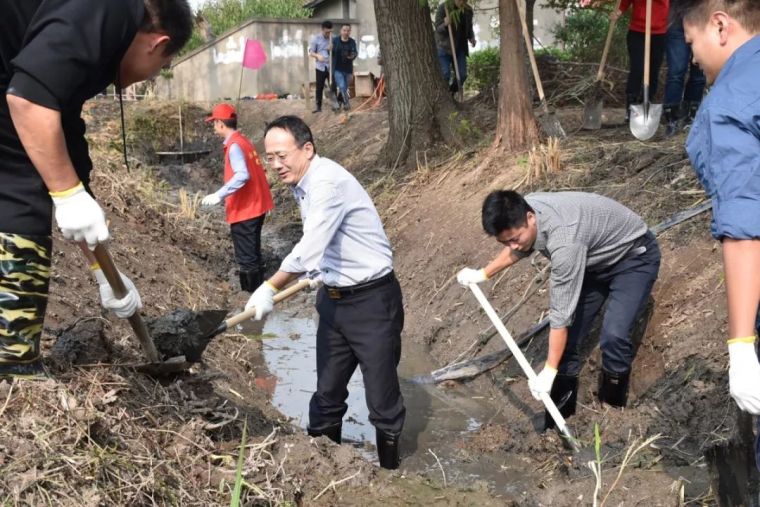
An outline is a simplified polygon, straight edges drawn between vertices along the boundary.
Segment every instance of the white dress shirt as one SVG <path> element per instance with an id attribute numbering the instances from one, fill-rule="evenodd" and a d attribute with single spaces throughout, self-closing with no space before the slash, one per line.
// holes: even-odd
<path id="1" fill-rule="evenodd" d="M 332 160 L 315 155 L 307 171 L 299 183 L 292 188 L 300 209 L 303 226 L 303 236 L 299 242 L 282 262 L 280 270 L 291 273 L 308 273 L 320 270 L 326 286 L 346 287 L 370 281 L 388 274 L 392 269 L 392 251 L 375 206 L 369 196 L 353 175 Z"/>

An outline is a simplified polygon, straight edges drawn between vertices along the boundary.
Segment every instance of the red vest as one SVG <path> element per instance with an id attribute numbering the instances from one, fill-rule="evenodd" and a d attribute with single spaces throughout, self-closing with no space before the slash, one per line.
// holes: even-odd
<path id="1" fill-rule="evenodd" d="M 224 182 L 227 183 L 232 177 L 234 173 L 231 166 L 229 155 L 229 146 L 234 143 L 240 147 L 244 155 L 250 179 L 237 191 L 225 198 L 226 216 L 227 222 L 231 224 L 258 217 L 272 210 L 274 205 L 264 170 L 257 153 L 252 143 L 236 130 L 230 137 L 225 147 L 225 159 Z"/>

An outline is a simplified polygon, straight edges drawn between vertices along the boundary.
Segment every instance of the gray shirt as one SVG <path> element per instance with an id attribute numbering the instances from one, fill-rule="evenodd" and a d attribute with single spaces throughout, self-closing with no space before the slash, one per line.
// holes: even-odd
<path id="1" fill-rule="evenodd" d="M 392 251 L 378 214 L 372 200 L 356 178 L 337 163 L 324 157 L 314 156 L 307 171 L 298 184 L 292 188 L 300 209 L 303 225 L 303 237 L 283 261 L 280 270 L 292 273 L 312 273 L 321 270 L 324 283 L 329 286 L 345 287 L 373 280 L 392 271 Z"/>
<path id="2" fill-rule="evenodd" d="M 533 248 L 551 260 L 550 297 L 550 324 L 553 329 L 568 327 L 572 322 L 586 271 L 598 271 L 613 265 L 626 256 L 632 248 L 634 241 L 646 234 L 648 227 L 638 215 L 618 202 L 597 194 L 577 192 L 560 192 L 556 193 L 535 193 L 527 195 L 525 199 L 535 212 L 537 220 L 537 236 Z"/>

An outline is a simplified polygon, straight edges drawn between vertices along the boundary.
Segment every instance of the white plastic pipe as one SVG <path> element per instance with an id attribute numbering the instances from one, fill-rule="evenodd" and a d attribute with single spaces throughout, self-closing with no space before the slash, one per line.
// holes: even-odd
<path id="1" fill-rule="evenodd" d="M 492 306 L 480 288 L 477 284 L 469 284 L 470 289 L 505 342 L 511 352 L 528 378 L 533 381 L 536 377 L 536 374 L 518 346 Z M 555 422 L 557 427 L 575 449 L 577 449 L 577 443 L 568 428 L 566 422 L 562 416 L 548 393 L 543 393 L 540 398 L 547 410 Z"/>

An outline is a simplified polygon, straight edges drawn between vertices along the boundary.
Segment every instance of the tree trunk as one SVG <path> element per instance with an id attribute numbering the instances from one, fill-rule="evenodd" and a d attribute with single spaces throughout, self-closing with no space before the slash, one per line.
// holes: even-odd
<path id="1" fill-rule="evenodd" d="M 375 0 L 374 4 L 383 63 L 383 68 L 388 90 L 389 112 L 389 136 L 384 155 L 388 165 L 404 164 L 413 160 L 415 152 L 422 151 L 440 141 L 456 146 L 461 144 L 456 134 L 456 107 L 441 74 L 433 33 L 430 10 L 426 2 L 418 0 Z"/>
<path id="2" fill-rule="evenodd" d="M 527 149 L 539 142 L 539 130 L 533 113 L 529 81 L 524 58 L 522 29 L 515 0 L 499 0 L 500 29 L 500 87 L 497 128 L 494 146 L 509 150 L 522 150 Z"/>

